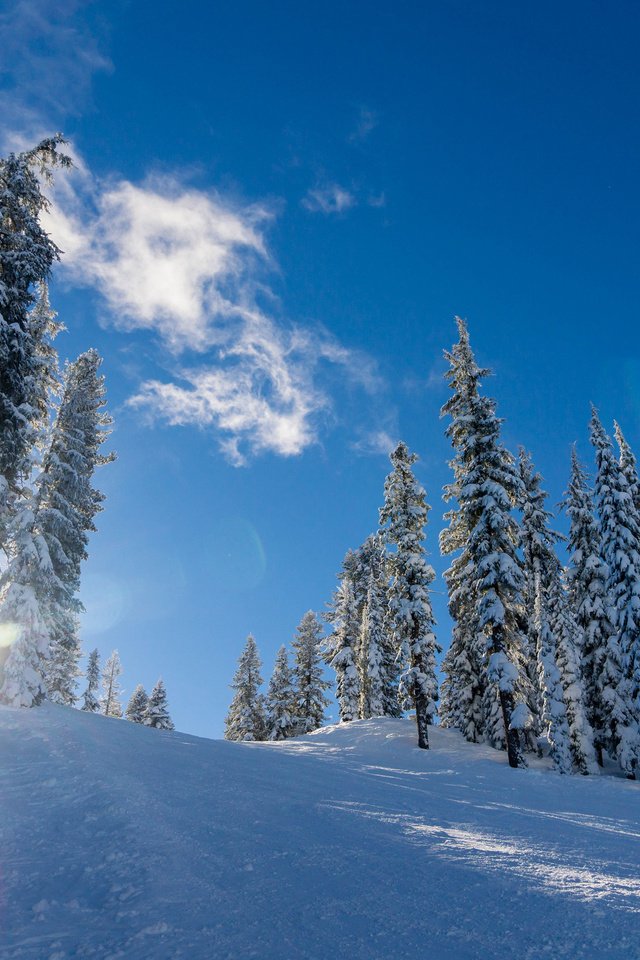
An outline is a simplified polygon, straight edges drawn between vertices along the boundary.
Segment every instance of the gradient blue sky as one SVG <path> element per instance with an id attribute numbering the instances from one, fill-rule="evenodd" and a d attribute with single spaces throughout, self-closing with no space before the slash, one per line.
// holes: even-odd
<path id="1" fill-rule="evenodd" d="M 103 354 L 119 462 L 102 470 L 99 483 L 108 496 L 84 575 L 84 645 L 121 651 L 126 693 L 163 675 L 178 728 L 220 737 L 235 662 L 249 630 L 255 634 L 269 674 L 275 653 L 307 609 L 324 610 L 344 553 L 375 529 L 391 442 L 402 437 L 421 457 L 418 471 L 430 501 L 429 550 L 439 575 L 446 565 L 436 553 L 449 451 L 438 412 L 447 395 L 442 352 L 455 340 L 454 314 L 467 316 L 477 356 L 496 373 L 488 388 L 498 399 L 506 444 L 530 448 L 555 505 L 566 484 L 571 441 L 591 465 L 586 427 L 592 400 L 608 426 L 615 415 L 633 446 L 640 446 L 638 99 L 640 12 L 636 3 L 365 2 L 100 2 L 9 0 L 0 15 L 2 144 L 5 150 L 60 128 L 72 140 L 76 174 L 58 184 L 49 228 L 67 254 L 52 283 L 52 300 L 68 329 L 58 342 L 63 358 L 95 345 Z M 433 592 L 441 643 L 449 644 L 444 585 L 439 576 Z"/>

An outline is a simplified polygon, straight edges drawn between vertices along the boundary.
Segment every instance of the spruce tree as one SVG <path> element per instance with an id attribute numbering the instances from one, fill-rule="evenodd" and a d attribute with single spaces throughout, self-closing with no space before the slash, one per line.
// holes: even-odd
<path id="1" fill-rule="evenodd" d="M 7 564 L 0 578 L 0 628 L 13 642 L 11 646 L 4 646 L 0 660 L 0 699 L 9 705 L 30 707 L 41 702 L 46 694 L 45 674 L 49 652 L 52 625 L 43 599 L 61 594 L 63 589 L 51 560 L 48 544 L 38 525 L 39 494 L 30 481 L 38 465 L 47 438 L 49 402 L 56 389 L 57 359 L 51 342 L 60 328 L 49 305 L 46 284 L 40 283 L 37 302 L 29 315 L 32 352 L 30 376 L 25 387 L 26 406 L 23 412 L 30 420 L 24 424 L 33 444 L 24 462 L 25 480 L 23 488 L 13 490 L 6 503 L 5 524 L 5 551 Z"/>
<path id="2" fill-rule="evenodd" d="M 266 716 L 266 735 L 268 740 L 281 740 L 286 739 L 294 735 L 296 727 L 295 705 L 295 693 L 293 683 L 293 674 L 289 665 L 286 647 L 282 645 L 278 651 L 275 662 L 274 669 L 269 684 L 265 702 Z"/>
<path id="3" fill-rule="evenodd" d="M 263 698 L 259 691 L 263 681 L 260 674 L 261 662 L 254 637 L 249 633 L 245 647 L 239 659 L 237 668 L 231 687 L 235 692 L 225 722 L 225 739 L 236 741 L 257 741 L 265 739 L 266 731 L 266 723 Z"/>
<path id="4" fill-rule="evenodd" d="M 322 625 L 313 611 L 307 611 L 297 628 L 293 642 L 294 660 L 294 685 L 296 693 L 296 706 L 297 732 L 304 734 L 312 731 L 323 725 L 325 710 L 329 702 L 324 693 L 331 686 L 323 677 L 320 650 L 322 642 Z"/>
<path id="5" fill-rule="evenodd" d="M 36 589 L 57 590 L 46 544 L 34 529 L 37 499 L 30 483 L 41 452 L 47 424 L 47 412 L 51 389 L 55 383 L 56 357 L 50 342 L 59 328 L 49 308 L 44 284 L 60 252 L 40 224 L 40 218 L 48 203 L 41 190 L 41 178 L 48 179 L 54 167 L 69 165 L 69 159 L 58 151 L 63 139 L 58 136 L 41 141 L 34 149 L 0 159 L 0 548 L 8 559 L 0 584 L 0 632 L 4 643 L 0 644 L 0 700 L 11 705 L 33 707 L 45 698 L 44 667 L 49 647 L 47 615 L 40 609 Z"/>
<path id="6" fill-rule="evenodd" d="M 324 651 L 323 658 L 336 673 L 336 697 L 341 722 L 347 722 L 358 719 L 359 713 L 361 679 L 358 665 L 361 636 L 361 619 L 357 604 L 356 587 L 357 555 L 351 549 L 345 557 L 339 578 L 340 583 L 330 605 L 326 618 L 332 626 L 332 632 L 322 644 Z"/>
<path id="7" fill-rule="evenodd" d="M 37 297 L 37 286 L 47 280 L 53 263 L 59 258 L 59 250 L 40 224 L 40 216 L 49 204 L 42 192 L 42 178 L 49 179 L 53 167 L 70 165 L 70 159 L 58 151 L 64 142 L 61 135 L 43 140 L 32 149 L 0 160 L 0 548 L 5 550 L 12 531 L 8 529 L 14 510 L 18 508 L 33 467 L 32 450 L 37 441 L 38 425 L 41 413 L 34 404 L 34 396 L 41 395 L 41 363 L 47 360 L 38 344 L 43 332 L 38 326 L 41 317 L 31 309 Z"/>
<path id="8" fill-rule="evenodd" d="M 359 663 L 360 685 L 361 690 L 359 716 L 364 719 L 373 716 L 402 716 L 399 695 L 400 665 L 394 636 L 393 614 L 390 608 L 389 575 L 389 561 L 383 537 L 378 534 L 368 537 L 356 554 L 356 596 L 359 602 L 360 636 Z"/>
<path id="9" fill-rule="evenodd" d="M 100 679 L 99 653 L 96 648 L 89 654 L 86 676 L 87 686 L 83 696 L 83 704 L 81 709 L 88 712 L 98 712 L 100 709 L 100 705 L 97 695 Z"/>
<path id="10" fill-rule="evenodd" d="M 459 729 L 468 741 L 477 742 L 484 738 L 485 730 L 484 706 L 487 685 L 486 668 L 486 642 L 478 619 L 474 561 L 469 542 L 472 519 L 468 504 L 462 502 L 462 492 L 470 465 L 469 436 L 472 409 L 478 402 L 480 382 L 491 374 L 488 369 L 479 367 L 471 350 L 466 326 L 458 320 L 460 339 L 445 356 L 450 365 L 446 377 L 453 394 L 442 408 L 441 415 L 452 418 L 445 432 L 456 453 L 450 464 L 455 479 L 444 487 L 444 501 L 455 505 L 444 515 L 450 526 L 440 533 L 440 548 L 443 555 L 453 557 L 450 567 L 444 574 L 449 596 L 449 612 L 453 621 L 452 640 L 441 666 L 445 675 L 442 686 L 441 723 Z"/>
<path id="11" fill-rule="evenodd" d="M 584 688 L 584 703 L 587 721 L 593 732 L 597 761 L 603 766 L 605 715 L 601 683 L 607 641 L 613 630 L 608 614 L 607 594 L 607 567 L 600 555 L 600 534 L 594 513 L 593 494 L 574 447 L 572 451 L 570 481 L 562 504 L 570 520 L 569 542 L 570 560 L 566 573 L 568 605 L 574 616 L 577 628 L 576 651 L 580 661 L 580 672 Z"/>
<path id="12" fill-rule="evenodd" d="M 640 482 L 638 476 L 636 458 L 630 446 L 624 437 L 618 423 L 614 420 L 614 429 L 615 437 L 619 450 L 619 462 L 620 468 L 627 482 L 628 490 L 635 508 L 636 514 L 640 515 Z"/>
<path id="13" fill-rule="evenodd" d="M 437 708 L 438 692 L 435 670 L 435 656 L 439 649 L 435 637 L 429 587 L 436 575 L 425 559 L 424 540 L 428 509 L 424 490 L 413 475 L 412 466 L 418 459 L 402 441 L 390 455 L 393 469 L 385 481 L 385 501 L 380 513 L 380 524 L 385 541 L 393 551 L 390 557 L 391 580 L 389 603 L 392 612 L 395 642 L 402 669 L 399 690 L 401 701 L 415 707 L 419 748 L 429 748 L 428 726 L 434 722 Z"/>
<path id="14" fill-rule="evenodd" d="M 122 718 L 121 696 L 123 692 L 120 685 L 120 678 L 123 673 L 118 651 L 114 649 L 106 662 L 102 674 L 102 695 L 100 699 L 101 712 L 106 716 Z"/>
<path id="15" fill-rule="evenodd" d="M 145 722 L 145 715 L 149 702 L 149 698 L 143 686 L 138 683 L 126 707 L 125 714 L 126 719 L 132 722 L 141 724 Z"/>
<path id="16" fill-rule="evenodd" d="M 580 658 L 580 647 L 581 633 L 569 604 L 568 594 L 564 586 L 561 576 L 555 576 L 551 585 L 550 608 L 550 625 L 556 639 L 557 666 L 560 672 L 569 729 L 571 754 L 575 768 L 582 775 L 594 774 L 598 772 L 597 756 L 594 746 L 594 734 L 588 718 L 585 689 L 582 677 Z"/>
<path id="17" fill-rule="evenodd" d="M 495 414 L 495 401 L 479 395 L 479 382 L 488 372 L 477 367 L 470 345 L 465 322 L 457 318 L 460 340 L 446 356 L 451 365 L 447 377 L 454 394 L 442 409 L 452 420 L 447 432 L 455 450 L 453 483 L 444 493 L 459 505 L 449 513 L 450 528 L 442 539 L 444 552 L 461 551 L 459 562 L 448 573 L 450 609 L 457 626 L 454 632 L 455 651 L 448 659 L 447 668 L 465 671 L 449 679 L 454 692 L 464 692 L 467 714 L 464 725 L 471 731 L 477 730 L 478 697 L 482 696 L 482 734 L 492 745 L 506 744 L 510 766 L 524 766 L 522 735 L 532 719 L 528 705 L 530 692 L 525 667 L 525 643 L 521 621 L 523 574 L 518 554 L 519 528 L 511 512 L 518 498 L 519 481 L 513 458 L 500 443 L 500 421 Z M 468 620 L 460 619 L 468 612 Z"/>
<path id="18" fill-rule="evenodd" d="M 606 642 L 599 683 L 605 713 L 604 738 L 608 750 L 618 761 L 623 771 L 631 778 L 635 778 L 640 758 L 640 735 L 638 709 L 638 693 L 640 686 L 640 523 L 626 477 L 613 451 L 612 445 L 593 407 L 591 422 L 591 440 L 596 452 L 596 492 L 600 522 L 601 554 L 608 571 L 606 584 L 607 612 L 612 631 Z"/>
<path id="19" fill-rule="evenodd" d="M 521 450 L 519 463 L 521 483 L 522 527 L 522 543 L 525 565 L 527 608 L 527 619 L 531 628 L 530 638 L 537 665 L 537 682 L 539 694 L 541 729 L 549 742 L 551 757 L 559 773 L 570 773 L 572 765 L 569 729 L 561 675 L 558 664 L 558 639 L 552 621 L 552 605 L 553 588 L 560 575 L 560 565 L 555 553 L 554 545 L 561 537 L 548 528 L 551 515 L 545 508 L 546 494 L 541 488 L 541 476 L 534 472 L 530 457 Z"/>
<path id="20" fill-rule="evenodd" d="M 159 678 L 148 699 L 146 708 L 143 715 L 142 723 L 146 726 L 158 729 L 171 731 L 175 728 L 169 714 L 166 690 L 162 679 Z"/>
<path id="21" fill-rule="evenodd" d="M 361 630 L 361 667 L 360 671 L 362 679 L 359 715 L 361 719 L 384 716 L 386 712 L 386 702 L 384 685 L 385 671 L 385 644 L 384 639 L 385 611 L 382 596 L 375 581 L 372 581 L 363 611 Z"/>
<path id="22" fill-rule="evenodd" d="M 82 609 L 78 596 L 82 563 L 87 555 L 88 534 L 95 530 L 94 517 L 102 508 L 103 495 L 91 485 L 96 468 L 113 460 L 115 455 L 101 455 L 100 448 L 107 438 L 112 420 L 105 411 L 105 385 L 99 370 L 102 360 L 92 348 L 66 367 L 62 396 L 42 470 L 37 482 L 39 490 L 36 527 L 46 544 L 58 588 L 37 597 L 49 623 L 51 649 L 47 669 L 47 683 L 50 699 L 71 705 L 74 701 L 80 651 L 78 616 Z"/>

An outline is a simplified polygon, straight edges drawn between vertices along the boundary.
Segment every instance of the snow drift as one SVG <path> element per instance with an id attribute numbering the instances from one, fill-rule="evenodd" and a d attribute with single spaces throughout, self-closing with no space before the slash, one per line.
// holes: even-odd
<path id="1" fill-rule="evenodd" d="M 48 705 L 32 710 L 0 709 L 0 955 L 3 960 L 64 960 L 78 958 L 142 960 L 298 960 L 504 959 L 637 957 L 640 922 L 640 784 L 607 777 L 560 777 L 541 762 L 527 772 L 508 769 L 504 754 L 466 742 L 454 731 L 431 729 L 432 750 L 418 751 L 412 721 L 383 719 L 325 728 L 303 738 L 272 744 L 211 741 Z"/>

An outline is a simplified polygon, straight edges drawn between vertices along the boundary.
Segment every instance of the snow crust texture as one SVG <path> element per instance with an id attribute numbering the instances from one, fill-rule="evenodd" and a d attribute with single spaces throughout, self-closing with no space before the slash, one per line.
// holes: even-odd
<path id="1" fill-rule="evenodd" d="M 640 784 L 613 777 L 561 777 L 537 760 L 527 772 L 508 769 L 503 753 L 465 742 L 457 731 L 430 728 L 431 751 L 418 750 L 412 721 L 386 718 L 327 727 L 299 739 L 273 743 L 210 741 L 48 704 L 34 711 L 0 708 L 0 957 L 4 960 L 67 960 L 73 958 L 144 960 L 303 960 L 416 960 L 552 959 L 629 960 L 637 955 L 640 922 Z"/>

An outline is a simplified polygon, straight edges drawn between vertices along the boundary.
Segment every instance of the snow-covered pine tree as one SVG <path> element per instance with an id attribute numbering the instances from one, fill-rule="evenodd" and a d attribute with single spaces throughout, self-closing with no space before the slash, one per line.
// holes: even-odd
<path id="1" fill-rule="evenodd" d="M 401 441 L 390 456 L 393 469 L 386 479 L 384 488 L 385 502 L 380 511 L 380 524 L 383 537 L 392 551 L 390 558 L 391 580 L 389 603 L 392 612 L 394 635 L 399 660 L 402 665 L 399 692 L 402 701 L 415 707 L 419 748 L 429 748 L 428 726 L 434 722 L 437 710 L 438 690 L 435 672 L 435 657 L 440 648 L 436 642 L 429 588 L 435 577 L 432 567 L 426 561 L 424 543 L 428 509 L 424 490 L 413 475 L 412 467 L 419 457 L 410 452 L 406 444 Z"/>
<path id="2" fill-rule="evenodd" d="M 81 709 L 88 712 L 98 712 L 100 709 L 100 704 L 97 695 L 100 679 L 99 653 L 96 648 L 89 654 L 86 676 L 87 686 L 83 696 L 83 704 Z"/>
<path id="3" fill-rule="evenodd" d="M 460 340 L 446 356 L 451 368 L 446 376 L 454 393 L 442 410 L 453 418 L 447 433 L 455 449 L 454 482 L 446 491 L 446 496 L 458 501 L 458 509 L 449 513 L 450 527 L 443 539 L 445 553 L 461 550 L 460 563 L 448 573 L 450 608 L 458 627 L 453 637 L 458 650 L 448 659 L 448 668 L 463 667 L 471 672 L 452 678 L 452 691 L 464 692 L 469 727 L 475 727 L 477 689 L 483 692 L 483 737 L 496 746 L 506 742 L 510 766 L 517 767 L 525 764 L 522 749 L 522 733 L 532 720 L 528 703 L 530 692 L 525 666 L 521 616 L 524 579 L 518 554 L 519 530 L 511 511 L 518 499 L 519 479 L 513 458 L 500 443 L 500 421 L 495 414 L 495 401 L 479 395 L 479 382 L 488 372 L 477 367 L 470 345 L 465 321 L 457 317 Z M 463 610 L 470 610 L 466 626 L 460 619 Z M 461 605 L 460 597 L 466 590 L 470 599 Z M 484 649 L 475 646 L 482 636 Z M 482 676 L 474 674 L 479 666 Z"/>
<path id="4" fill-rule="evenodd" d="M 149 702 L 149 698 L 142 684 L 138 684 L 135 689 L 127 705 L 125 712 L 126 719 L 132 722 L 142 724 L 145 722 L 145 715 Z"/>
<path id="5" fill-rule="evenodd" d="M 568 595 L 562 576 L 554 576 L 551 586 L 549 605 L 550 623 L 551 629 L 556 640 L 556 662 L 560 672 L 569 729 L 571 755 L 576 770 L 583 775 L 598 774 L 598 766 L 594 743 L 594 734 L 588 719 L 585 690 L 582 678 L 579 652 L 581 633 L 569 604 Z"/>
<path id="6" fill-rule="evenodd" d="M 59 135 L 41 141 L 34 149 L 0 159 L 0 548 L 4 550 L 10 533 L 8 525 L 32 471 L 32 449 L 37 440 L 39 412 L 33 406 L 34 394 L 43 395 L 38 381 L 41 375 L 42 351 L 38 357 L 38 316 L 31 309 L 35 299 L 37 285 L 47 280 L 54 261 L 59 258 L 59 250 L 40 224 L 40 217 L 48 204 L 41 188 L 41 177 L 49 178 L 52 168 L 70 166 L 70 159 L 58 151 L 64 139 Z"/>
<path id="7" fill-rule="evenodd" d="M 170 731 L 174 729 L 174 725 L 169 714 L 166 690 L 162 679 L 158 679 L 149 697 L 142 721 L 144 725 L 152 728 Z"/>
<path id="8" fill-rule="evenodd" d="M 33 444 L 23 463 L 23 486 L 11 489 L 5 504 L 5 554 L 8 562 L 0 578 L 0 632 L 4 634 L 5 643 L 0 646 L 1 661 L 0 700 L 10 705 L 31 707 L 41 702 L 46 694 L 45 674 L 51 634 L 51 625 L 43 599 L 61 595 L 64 589 L 52 564 L 47 542 L 38 526 L 37 517 L 40 497 L 30 481 L 46 442 L 49 402 L 57 386 L 57 357 L 51 342 L 60 328 L 49 305 L 46 284 L 40 283 L 37 302 L 30 314 L 31 371 L 25 382 L 23 412 L 30 419 L 23 425 Z"/>
<path id="9" fill-rule="evenodd" d="M 296 695 L 297 733 L 309 733 L 323 724 L 325 710 L 329 702 L 324 693 L 331 686 L 323 677 L 320 650 L 322 642 L 322 625 L 314 612 L 310 610 L 303 617 L 297 628 L 292 646 L 294 653 L 294 684 Z"/>
<path id="10" fill-rule="evenodd" d="M 249 633 L 245 647 L 238 661 L 238 665 L 231 686 L 235 693 L 225 721 L 225 739 L 236 741 L 256 741 L 266 739 L 266 724 L 263 698 L 259 691 L 263 681 L 260 674 L 261 662 L 254 637 Z"/>
<path id="11" fill-rule="evenodd" d="M 605 719 L 601 682 L 607 640 L 614 631 L 608 616 L 606 595 L 607 567 L 600 555 L 600 534 L 594 512 L 593 495 L 584 469 L 580 463 L 574 446 L 572 450 L 570 481 L 562 505 L 570 520 L 569 539 L 570 562 L 566 571 L 568 606 L 574 616 L 578 631 L 576 646 L 580 661 L 580 673 L 583 682 L 586 717 L 593 732 L 596 755 L 599 765 L 603 764 L 602 752 L 604 745 L 603 734 Z"/>
<path id="12" fill-rule="evenodd" d="M 114 649 L 106 662 L 102 674 L 102 695 L 100 699 L 100 708 L 103 715 L 122 719 L 121 697 L 123 692 L 120 685 L 120 678 L 123 673 L 118 651 Z"/>
<path id="13" fill-rule="evenodd" d="M 77 596 L 80 584 L 81 565 L 87 554 L 88 533 L 95 530 L 94 517 L 101 510 L 104 496 L 91 485 L 95 469 L 116 459 L 113 454 L 103 455 L 99 449 L 107 438 L 112 421 L 105 411 L 105 379 L 100 373 L 101 357 L 91 348 L 66 367 L 61 401 L 53 428 L 51 441 L 38 482 L 39 494 L 36 525 L 47 546 L 59 590 L 37 597 L 50 625 L 51 648 L 47 669 L 47 683 L 50 699 L 71 705 L 74 701 L 80 646 L 77 617 L 83 608 Z"/>
<path id="14" fill-rule="evenodd" d="M 378 533 L 368 537 L 356 553 L 356 582 L 355 591 L 358 609 L 361 641 L 359 652 L 359 668 L 361 691 L 359 717 L 364 718 L 377 715 L 399 717 L 403 714 L 399 696 L 399 682 L 401 669 L 394 634 L 394 618 L 390 606 L 390 571 L 389 558 L 382 535 Z"/>
<path id="15" fill-rule="evenodd" d="M 394 681 L 397 673 L 395 646 L 393 640 L 392 624 L 388 615 L 389 598 L 386 577 L 386 557 L 382 537 L 374 537 L 368 567 L 368 588 L 361 618 L 360 667 L 359 671 L 361 680 L 359 717 L 363 719 L 388 715 L 398 715 L 398 700 L 397 685 Z"/>
<path id="16" fill-rule="evenodd" d="M 440 715 L 443 726 L 458 728 L 471 743 L 482 740 L 485 732 L 484 703 L 487 683 L 486 670 L 486 640 L 480 628 L 474 586 L 475 578 L 474 563 L 469 544 L 471 516 L 461 503 L 461 492 L 469 466 L 469 456 L 466 452 L 469 441 L 469 426 L 471 409 L 478 399 L 480 381 L 490 375 L 490 370 L 478 367 L 471 349 L 466 326 L 459 323 L 460 341 L 444 354 L 451 366 L 445 375 L 453 394 L 442 408 L 441 415 L 452 418 L 445 432 L 456 452 L 450 464 L 455 479 L 444 487 L 444 501 L 459 504 L 444 515 L 450 525 L 440 533 L 440 549 L 444 556 L 456 555 L 444 575 L 449 595 L 449 612 L 453 621 L 452 640 L 442 664 L 444 675 Z"/>
<path id="17" fill-rule="evenodd" d="M 325 618 L 332 625 L 332 630 L 328 637 L 322 642 L 323 658 L 336 673 L 336 697 L 341 722 L 348 722 L 359 718 L 360 678 L 358 667 L 360 636 L 360 616 L 356 596 L 356 575 L 358 566 L 357 555 L 350 549 L 345 556 L 339 578 L 339 585 L 333 597 Z"/>
<path id="18" fill-rule="evenodd" d="M 49 645 L 46 617 L 40 609 L 33 587 L 39 580 L 53 588 L 52 571 L 45 542 L 34 533 L 35 497 L 30 482 L 41 449 L 46 426 L 49 391 L 55 377 L 55 355 L 50 342 L 57 327 L 47 309 L 31 309 L 39 294 L 43 307 L 47 296 L 40 290 L 60 252 L 40 224 L 40 217 L 48 203 L 41 190 L 41 177 L 49 178 L 53 167 L 70 165 L 69 159 L 58 151 L 63 141 L 60 135 L 41 141 L 34 149 L 0 159 L 0 547 L 8 560 L 0 585 L 0 634 L 0 701 L 16 706 L 34 706 L 46 696 L 43 672 Z"/>
<path id="19" fill-rule="evenodd" d="M 296 727 L 295 705 L 295 693 L 293 683 L 293 674 L 289 665 L 286 647 L 282 645 L 277 653 L 273 672 L 269 684 L 265 701 L 266 719 L 266 739 L 271 740 L 281 740 L 286 739 L 294 735 Z"/>
<path id="20" fill-rule="evenodd" d="M 640 516 L 640 482 L 638 476 L 636 458 L 630 446 L 624 437 L 618 423 L 614 420 L 614 431 L 617 444 L 619 448 L 619 462 L 621 470 L 627 481 L 629 491 L 637 514 Z"/>
<path id="21" fill-rule="evenodd" d="M 594 406 L 590 425 L 591 440 L 596 452 L 596 492 L 600 522 L 601 553 L 608 570 L 606 589 L 608 616 L 614 632 L 607 638 L 600 679 L 601 698 L 605 709 L 604 739 L 608 750 L 615 757 L 628 777 L 635 778 L 640 760 L 640 732 L 638 702 L 638 691 L 640 687 L 640 523 L 626 478 L 614 454 L 611 441 L 604 430 Z"/>
<path id="22" fill-rule="evenodd" d="M 541 489 L 541 475 L 534 472 L 530 456 L 521 449 L 519 461 L 521 485 L 522 531 L 522 545 L 525 564 L 526 590 L 526 618 L 529 625 L 530 647 L 536 658 L 538 697 L 540 708 L 540 729 L 549 742 L 551 757 L 559 773 L 571 773 L 572 765 L 569 728 L 561 675 L 558 663 L 558 640 L 552 620 L 552 596 L 558 604 L 559 599 L 553 588 L 560 579 L 560 564 L 555 552 L 555 544 L 562 538 L 548 527 L 552 514 L 545 507 L 547 494 Z"/>

